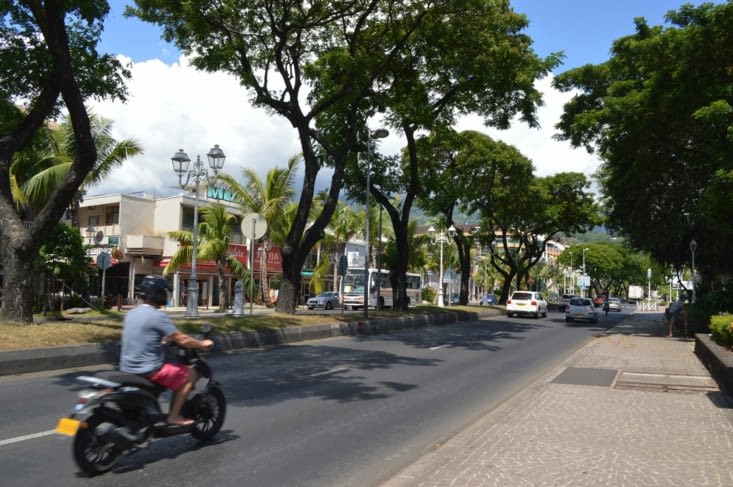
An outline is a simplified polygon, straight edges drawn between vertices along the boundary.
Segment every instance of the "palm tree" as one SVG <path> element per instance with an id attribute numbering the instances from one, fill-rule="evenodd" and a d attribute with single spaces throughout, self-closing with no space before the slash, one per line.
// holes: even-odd
<path id="1" fill-rule="evenodd" d="M 17 188 L 13 193 L 17 206 L 31 209 L 43 204 L 69 171 L 76 153 L 73 128 L 69 119 L 64 119 L 60 125 L 52 129 L 49 152 L 39 160 L 31 162 L 18 160 L 11 169 L 11 186 Z M 110 135 L 113 122 L 90 112 L 89 116 L 98 157 L 94 167 L 89 173 L 84 184 L 70 205 L 71 226 L 79 229 L 79 207 L 86 189 L 96 186 L 109 176 L 112 170 L 120 166 L 130 157 L 142 154 L 142 149 L 135 140 L 127 139 L 118 142 Z"/>
<path id="2" fill-rule="evenodd" d="M 244 184 L 240 183 L 230 175 L 221 172 L 219 176 L 219 181 L 224 188 L 233 194 L 235 200 L 245 212 L 256 212 L 264 218 L 267 224 L 267 231 L 263 239 L 264 244 L 280 245 L 284 242 L 297 208 L 292 201 L 295 195 L 295 179 L 299 156 L 294 156 L 289 161 L 286 169 L 276 167 L 267 172 L 265 182 L 261 180 L 253 169 L 247 168 L 243 170 Z M 261 297 L 266 306 L 271 307 L 272 303 L 269 293 L 269 280 L 266 272 L 262 272 Z M 254 249 L 253 241 L 250 249 Z"/>
<path id="3" fill-rule="evenodd" d="M 197 248 L 197 257 L 215 262 L 218 276 L 219 300 L 219 309 L 224 310 L 228 308 L 228 299 L 229 295 L 226 291 L 225 280 L 225 272 L 227 267 L 242 280 L 251 277 L 243 264 L 229 253 L 232 232 L 238 225 L 238 218 L 234 215 L 227 213 L 224 204 L 214 204 L 201 209 L 202 221 L 199 225 L 199 240 Z M 179 242 L 179 248 L 171 258 L 164 270 L 163 276 L 176 270 L 183 264 L 191 262 L 193 250 L 193 232 L 180 230 L 168 233 L 170 237 Z"/>

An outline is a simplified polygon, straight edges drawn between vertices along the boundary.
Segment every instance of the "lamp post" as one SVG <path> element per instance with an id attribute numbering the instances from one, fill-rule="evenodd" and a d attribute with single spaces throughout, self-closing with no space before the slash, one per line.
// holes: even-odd
<path id="1" fill-rule="evenodd" d="M 208 181 L 209 174 L 208 170 L 204 168 L 200 156 L 197 156 L 193 169 L 189 170 L 191 158 L 180 148 L 171 159 L 174 172 L 178 175 L 179 185 L 183 189 L 192 178 L 195 186 L 192 251 L 191 262 L 191 272 L 189 280 L 186 310 L 185 318 L 195 318 L 199 317 L 198 308 L 197 259 L 198 235 L 198 216 L 199 194 L 199 184 L 205 177 Z M 215 145 L 207 155 L 209 166 L 215 177 L 222 168 L 226 157 L 219 145 Z M 185 174 L 185 182 L 183 179 Z"/>
<path id="2" fill-rule="evenodd" d="M 574 281 L 573 264 L 573 252 L 569 250 L 570 258 L 570 275 L 571 293 L 569 293 L 575 295 L 575 288 L 574 290 L 575 285 Z"/>
<path id="3" fill-rule="evenodd" d="M 590 249 L 586 248 L 583 248 L 582 253 L 582 258 L 583 280 L 583 284 L 581 287 L 581 298 L 584 298 L 585 290 L 585 285 L 586 267 L 585 256 L 586 252 Z"/>
<path id="4" fill-rule="evenodd" d="M 696 300 L 696 283 L 695 285 L 696 278 L 695 259 L 695 255 L 697 247 L 697 243 L 695 239 L 690 240 L 689 248 L 691 252 L 692 261 L 691 259 L 692 281 L 692 290 L 691 303 L 695 304 Z"/>
<path id="5" fill-rule="evenodd" d="M 366 207 L 365 230 L 365 251 L 364 274 L 364 318 L 368 319 L 369 293 L 370 289 L 369 268 L 369 239 L 370 235 L 369 222 L 370 198 L 371 153 L 371 139 L 386 138 L 389 134 L 388 130 L 381 128 L 368 132 L 367 147 L 367 160 L 366 183 Z"/>
<path id="6" fill-rule="evenodd" d="M 428 232 L 430 239 L 432 245 L 439 243 L 440 247 L 439 285 L 438 306 L 445 307 L 443 285 L 443 245 L 448 241 L 448 237 L 452 238 L 455 236 L 456 230 L 452 224 L 449 228 L 447 237 L 442 229 L 436 239 L 436 229 L 431 225 L 428 230 Z"/>
<path id="7" fill-rule="evenodd" d="M 376 304 L 378 308 L 379 306 L 381 290 L 381 267 L 382 245 L 382 212 L 383 208 L 380 203 L 379 216 L 379 220 L 378 227 L 379 225 L 377 248 L 377 257 L 376 261 L 377 265 L 377 275 L 378 283 L 376 291 Z"/>

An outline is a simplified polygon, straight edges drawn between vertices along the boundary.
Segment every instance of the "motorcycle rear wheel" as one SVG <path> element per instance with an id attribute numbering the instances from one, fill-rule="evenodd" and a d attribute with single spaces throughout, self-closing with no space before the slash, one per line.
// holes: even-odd
<path id="1" fill-rule="evenodd" d="M 77 466 L 90 475 L 98 475 L 106 472 L 113 468 L 123 453 L 116 444 L 101 437 L 96 434 L 96 430 L 99 425 L 106 423 L 114 423 L 109 418 L 102 414 L 92 414 L 84 423 L 85 427 L 80 427 L 75 436 L 73 442 L 73 456 Z"/>
<path id="2" fill-rule="evenodd" d="M 184 416 L 193 418 L 195 422 L 191 434 L 200 441 L 207 441 L 212 439 L 220 430 L 223 425 L 226 413 L 226 400 L 223 391 L 217 387 L 212 387 L 205 393 L 196 395 L 189 403 L 192 411 L 188 414 L 184 414 Z"/>

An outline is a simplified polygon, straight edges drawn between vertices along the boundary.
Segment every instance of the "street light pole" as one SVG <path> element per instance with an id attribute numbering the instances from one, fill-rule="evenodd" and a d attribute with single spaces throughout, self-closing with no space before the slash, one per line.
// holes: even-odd
<path id="1" fill-rule="evenodd" d="M 697 243 L 695 239 L 692 239 L 689 246 L 692 256 L 691 264 L 692 268 L 692 291 L 691 302 L 692 304 L 696 303 L 696 282 L 695 255 L 697 247 Z"/>
<path id="2" fill-rule="evenodd" d="M 442 229 L 436 239 L 435 231 L 436 232 L 435 228 L 431 225 L 428 230 L 428 233 L 432 244 L 439 243 L 440 249 L 439 285 L 438 306 L 445 307 L 443 284 L 444 275 L 443 256 L 443 246 L 448 240 L 448 238 Z M 452 224 L 448 230 L 448 236 L 452 239 L 455 235 L 456 229 Z"/>
<path id="3" fill-rule="evenodd" d="M 190 159 L 183 149 L 179 149 L 171 159 L 174 172 L 178 175 L 180 188 L 184 188 L 192 178 L 195 185 L 192 252 L 191 259 L 191 271 L 188 286 L 188 293 L 185 318 L 198 318 L 198 293 L 197 270 L 198 224 L 199 189 L 200 182 L 205 178 L 208 180 L 209 175 L 198 154 L 193 168 L 189 171 Z M 215 145 L 207 155 L 209 166 L 215 177 L 222 168 L 226 157 L 219 145 Z M 184 173 L 186 176 L 184 183 L 183 179 Z"/>
<path id="4" fill-rule="evenodd" d="M 364 278 L 364 310 L 363 315 L 366 320 L 368 318 L 369 296 L 370 289 L 369 268 L 369 247 L 370 230 L 369 226 L 370 206 L 370 195 L 371 155 L 371 143 L 372 139 L 386 138 L 389 134 L 388 130 L 381 128 L 368 132 L 367 145 L 367 160 L 366 183 L 366 190 L 365 247 Z M 377 276 L 378 282 L 380 286 L 379 277 L 381 276 Z"/>
<path id="5" fill-rule="evenodd" d="M 581 298 L 584 298 L 585 290 L 585 285 L 586 267 L 585 256 L 586 252 L 590 249 L 584 248 L 582 251 L 582 261 L 583 277 L 584 281 L 583 282 L 583 286 L 581 286 Z"/>
<path id="6" fill-rule="evenodd" d="M 570 273 L 571 293 L 569 293 L 575 295 L 575 285 L 574 281 L 573 264 L 573 252 L 569 250 L 570 258 Z"/>

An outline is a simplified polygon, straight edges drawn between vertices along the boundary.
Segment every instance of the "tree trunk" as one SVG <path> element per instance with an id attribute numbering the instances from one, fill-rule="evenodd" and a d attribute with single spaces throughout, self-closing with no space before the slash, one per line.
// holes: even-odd
<path id="1" fill-rule="evenodd" d="M 283 274 L 280 289 L 276 306 L 276 311 L 281 313 L 294 314 L 297 306 L 300 293 L 301 281 L 301 271 L 304 261 L 304 257 L 291 246 L 286 244 L 281 249 Z"/>
<path id="2" fill-rule="evenodd" d="M 300 285 L 300 279 L 292 279 L 286 276 L 284 271 L 276 305 L 276 312 L 293 314 L 297 305 L 297 300 L 299 295 Z"/>
<path id="3" fill-rule="evenodd" d="M 406 226 L 400 225 L 396 227 L 393 225 L 395 233 L 395 241 L 397 257 L 393 264 L 394 268 L 390 274 L 390 279 L 393 289 L 393 294 L 394 298 L 393 305 L 393 310 L 405 311 L 408 309 L 408 305 L 406 289 L 406 273 L 408 269 L 409 255 L 409 240 Z"/>
<path id="4" fill-rule="evenodd" d="M 37 254 L 38 248 L 31 248 L 22 244 L 22 240 L 14 245 L 5 240 L 3 247 L 3 263 L 4 279 L 2 305 L 0 309 L 0 321 L 7 323 L 29 324 L 33 322 L 32 305 L 33 287 L 32 283 L 33 269 L 33 256 Z"/>

